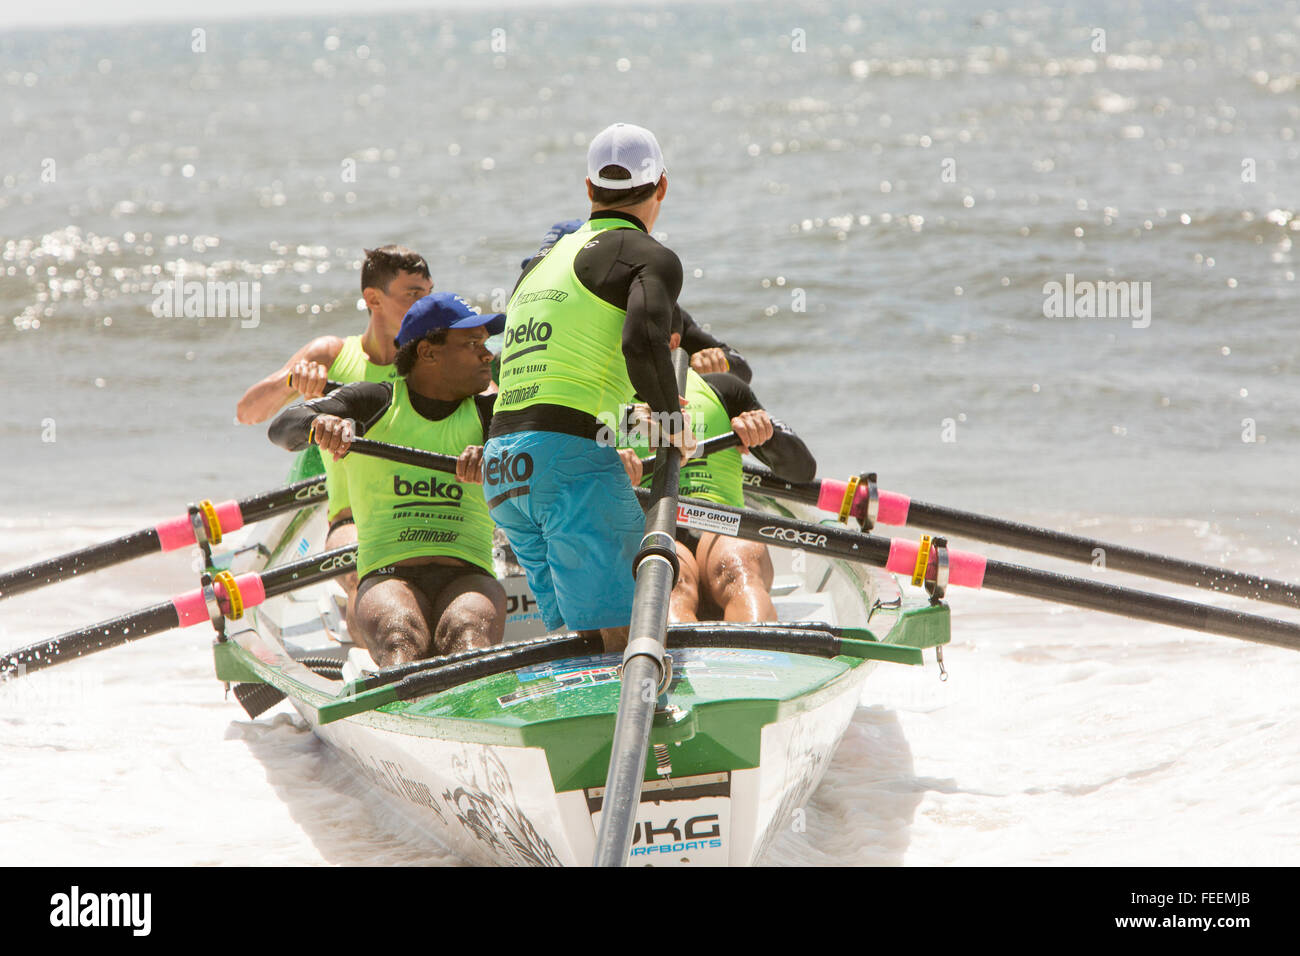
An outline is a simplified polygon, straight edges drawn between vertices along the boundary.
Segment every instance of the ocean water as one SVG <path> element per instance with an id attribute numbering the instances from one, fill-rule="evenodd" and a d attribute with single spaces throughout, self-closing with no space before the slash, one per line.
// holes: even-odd
<path id="1" fill-rule="evenodd" d="M 809 441 L 826 477 L 874 469 L 887 490 L 1278 577 L 1300 579 L 1294 476 L 1300 440 L 1297 282 L 1300 8 L 1295 2 L 1208 8 L 1177 2 L 984 5 L 954 1 L 910 6 L 848 3 L 555 7 L 158 23 L 0 31 L 0 556 L 6 568 L 131 531 L 204 498 L 238 497 L 278 485 L 288 464 L 259 428 L 233 424 L 238 395 L 314 335 L 360 331 L 358 272 L 362 248 L 399 241 L 425 254 L 437 286 L 496 308 L 550 222 L 584 214 L 585 143 L 608 122 L 625 119 L 657 130 L 671 180 L 657 232 L 684 262 L 683 306 L 751 359 L 758 396 Z M 781 837 L 771 864 L 1296 864 L 1295 654 L 994 594 L 955 593 L 951 680 L 903 669 L 876 674 L 801 833 Z M 250 723 L 211 678 L 206 636 L 197 629 L 154 638 L 3 688 L 0 799 L 20 812 L 0 822 L 0 862 L 322 863 L 451 862 L 434 847 L 416 847 L 285 711 Z M 159 557 L 0 603 L 0 649 L 151 603 L 192 585 L 188 556 Z M 176 276 L 256 287 L 257 315 L 157 316 L 153 305 Z M 1098 317 L 1048 317 L 1046 284 L 1135 282 L 1148 309 Z M 233 802 L 258 813 L 266 840 L 233 842 L 221 819 Z M 1135 580 L 959 542 L 999 557 L 1131 585 Z"/>

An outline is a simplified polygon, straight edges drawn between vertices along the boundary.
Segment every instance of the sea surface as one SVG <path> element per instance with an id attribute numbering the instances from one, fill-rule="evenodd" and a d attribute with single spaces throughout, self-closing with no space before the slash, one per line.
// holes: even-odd
<path id="1" fill-rule="evenodd" d="M 525 7 L 0 30 L 0 569 L 86 546 L 181 512 L 192 499 L 240 497 L 279 485 L 289 462 L 258 427 L 233 423 L 238 396 L 315 335 L 357 333 L 361 250 L 397 241 L 426 255 L 437 287 L 497 309 L 551 222 L 585 215 L 585 144 L 610 121 L 638 122 L 658 132 L 671 181 L 656 233 L 684 262 L 683 306 L 752 361 L 757 395 L 809 442 L 824 477 L 876 470 L 882 487 L 921 499 L 1291 580 L 1300 579 L 1300 313 L 1294 244 L 1300 237 L 1300 6 L 1295 3 L 836 3 Z M 808 831 L 781 836 L 765 860 L 772 865 L 1294 865 L 1300 862 L 1300 655 L 1002 594 L 955 592 L 948 682 L 934 668 L 878 670 L 808 814 Z M 441 848 L 416 842 L 284 706 L 251 722 L 212 678 L 208 634 L 200 628 L 155 637 L 0 688 L 0 864 L 454 864 Z M 150 604 L 192 586 L 191 555 L 159 556 L 0 603 L 0 650 Z M 258 308 L 168 317 L 164 305 L 178 279 L 235 283 Z M 1141 297 L 1099 316 L 1052 315 L 1050 288 L 1119 281 Z M 998 558 L 1199 599 L 1195 592 L 959 541 Z M 1253 611 L 1299 621 L 1296 610 L 1254 604 Z"/>

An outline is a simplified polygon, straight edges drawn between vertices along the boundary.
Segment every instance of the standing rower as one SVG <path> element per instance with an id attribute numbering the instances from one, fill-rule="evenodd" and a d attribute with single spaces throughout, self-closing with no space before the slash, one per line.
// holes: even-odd
<path id="1" fill-rule="evenodd" d="M 679 257 L 650 236 L 668 187 L 660 146 L 648 129 L 617 123 L 598 134 L 589 148 L 586 188 L 593 207 L 590 220 L 573 233 L 562 237 L 524 272 L 509 301 L 496 411 L 485 451 L 484 488 L 493 518 L 509 539 L 548 627 L 601 632 L 607 651 L 625 647 L 634 591 L 633 562 L 645 525 L 644 515 L 614 443 L 597 441 L 604 423 L 617 420 L 619 407 L 638 392 L 665 424 L 665 439 L 689 453 L 695 440 L 683 423 L 668 344 L 682 282 Z"/>
<path id="2" fill-rule="evenodd" d="M 490 334 L 500 331 L 503 315 L 477 315 L 461 297 L 438 292 L 419 301 L 406 313 L 396 337 L 395 382 L 354 383 L 284 411 L 269 428 L 271 441 L 294 452 L 305 447 L 312 435 L 327 457 L 339 460 L 351 494 L 357 538 L 358 584 L 352 634 L 361 637 L 380 667 L 499 643 L 504 631 L 506 595 L 493 572 L 492 526 L 481 486 L 482 447 L 496 396 L 480 394 L 490 380 L 491 355 L 485 344 Z M 456 476 L 348 452 L 354 433 L 372 439 L 458 457 Z"/>
<path id="3" fill-rule="evenodd" d="M 743 355 L 733 348 L 715 337 L 696 323 L 688 312 L 678 306 L 681 318 L 682 332 L 679 345 L 689 354 L 691 368 L 702 375 L 712 372 L 729 372 L 747 383 L 752 382 L 752 370 Z M 526 271 L 534 260 L 545 255 L 560 238 L 573 232 L 582 226 L 583 220 L 574 219 L 555 223 L 543 238 L 541 245 L 533 255 L 522 262 L 521 267 Z"/>
<path id="4" fill-rule="evenodd" d="M 816 461 L 802 440 L 782 422 L 771 418 L 747 383 L 732 374 L 712 373 L 701 376 L 692 369 L 688 374 L 686 409 L 699 442 L 733 430 L 742 439 L 742 447 L 718 452 L 682 464 L 679 496 L 710 501 L 735 507 L 744 507 L 742 455 L 750 451 L 780 477 L 790 482 L 810 482 L 816 475 Z M 680 526 L 676 533 L 680 572 L 670 598 L 670 620 L 675 623 L 705 620 L 746 621 L 776 621 L 777 614 L 770 595 L 774 571 L 766 544 Z M 643 431 L 632 435 L 632 447 L 642 456 L 650 451 Z"/>
<path id="5" fill-rule="evenodd" d="M 320 336 L 299 349 L 282 367 L 248 389 L 237 405 L 237 420 L 244 424 L 258 424 L 278 412 L 286 403 L 299 396 L 309 399 L 323 396 L 327 379 L 342 383 L 392 381 L 400 377 L 393 364 L 397 349 L 393 340 L 409 307 L 432 291 L 430 272 L 424 257 L 402 246 L 388 245 L 366 252 L 361 273 L 362 296 L 369 310 L 369 322 L 363 334 L 341 338 L 332 335 Z M 329 456 L 322 456 L 327 485 L 329 529 L 324 547 L 332 549 L 357 543 L 345 474 Z M 346 619 L 350 620 L 354 609 L 357 580 L 355 572 L 339 579 L 346 596 Z"/>

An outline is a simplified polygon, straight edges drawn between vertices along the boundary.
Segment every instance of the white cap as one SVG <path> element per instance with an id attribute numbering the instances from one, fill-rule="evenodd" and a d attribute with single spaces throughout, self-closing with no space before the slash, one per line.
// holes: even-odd
<path id="1" fill-rule="evenodd" d="M 593 139 L 588 151 L 588 175 L 592 185 L 615 190 L 629 189 L 658 182 L 665 170 L 662 153 L 655 137 L 649 130 L 632 124 L 616 123 L 606 128 Z M 611 179 L 600 176 L 600 169 L 610 165 L 620 166 L 629 172 L 631 179 Z"/>

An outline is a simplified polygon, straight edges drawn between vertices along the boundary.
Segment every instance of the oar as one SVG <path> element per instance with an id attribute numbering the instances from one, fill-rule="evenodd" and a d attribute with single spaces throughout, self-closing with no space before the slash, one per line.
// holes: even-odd
<path id="1" fill-rule="evenodd" d="M 355 438 L 349 443 L 348 454 L 357 453 L 423 468 L 455 474 L 457 461 L 455 456 L 432 452 L 412 447 L 360 438 Z M 740 438 L 732 432 L 700 442 L 691 460 L 740 445 Z M 654 467 L 656 457 L 652 455 L 640 460 L 644 469 L 648 470 Z"/>
<path id="2" fill-rule="evenodd" d="M 1300 586 L 1279 580 L 1261 577 L 993 517 L 913 500 L 907 495 L 881 490 L 874 505 L 870 484 L 822 479 L 806 483 L 788 482 L 763 469 L 745 465 L 745 486 L 772 497 L 797 501 L 830 512 L 893 526 L 915 526 L 1083 563 L 1104 562 L 1104 567 L 1287 606 L 1300 607 Z M 867 512 L 868 507 L 877 512 L 874 517 Z"/>
<path id="3" fill-rule="evenodd" d="M 1076 578 L 989 559 L 975 553 L 948 549 L 940 538 L 938 549 L 927 535 L 918 542 L 871 535 L 842 527 L 782 518 L 766 513 L 685 498 L 679 501 L 678 522 L 681 526 L 852 560 L 911 576 L 914 584 L 937 580 L 944 573 L 949 584 L 973 588 L 984 587 L 1134 618 L 1296 650 L 1300 650 L 1300 624 L 1225 609 L 1080 578 Z M 650 500 L 648 491 L 637 489 L 644 505 Z"/>
<path id="4" fill-rule="evenodd" d="M 159 632 L 209 621 L 217 624 L 222 616 L 238 619 L 247 608 L 258 605 L 268 598 L 346 573 L 355 567 L 355 545 L 320 554 L 258 573 L 248 573 L 236 577 L 227 572 L 217 573 L 210 587 L 196 589 L 150 607 L 24 647 L 0 657 L 0 678 L 22 675 L 67 660 L 131 642 Z"/>
<path id="5" fill-rule="evenodd" d="M 657 460 L 650 489 L 643 489 L 648 503 L 644 537 L 634 562 L 635 590 L 627 644 L 623 657 L 622 681 L 600 825 L 597 833 L 593 865 L 625 867 L 631 845 L 660 684 L 665 672 L 663 661 L 670 594 L 679 572 L 674 539 L 680 474 L 681 455 L 667 452 Z M 679 395 L 685 392 L 689 358 L 679 349 L 673 355 Z"/>
<path id="6" fill-rule="evenodd" d="M 400 701 L 427 696 L 477 679 L 545 662 L 601 654 L 604 646 L 598 635 L 566 634 L 483 648 L 446 658 L 434 658 L 390 668 L 345 686 L 336 699 L 318 707 L 318 722 L 325 724 Z M 827 657 L 845 656 L 915 665 L 922 664 L 922 648 L 880 642 L 864 629 L 837 628 L 817 623 L 767 624 L 690 623 L 667 627 L 667 647 L 718 647 L 762 650 Z"/>
<path id="7" fill-rule="evenodd" d="M 185 514 L 103 543 L 0 574 L 0 599 L 5 598 L 77 575 L 94 571 L 154 552 L 175 550 L 204 541 L 216 545 L 226 533 L 286 511 L 303 507 L 325 497 L 325 481 L 322 475 L 239 500 L 231 500 L 217 504 L 205 499 Z"/>

